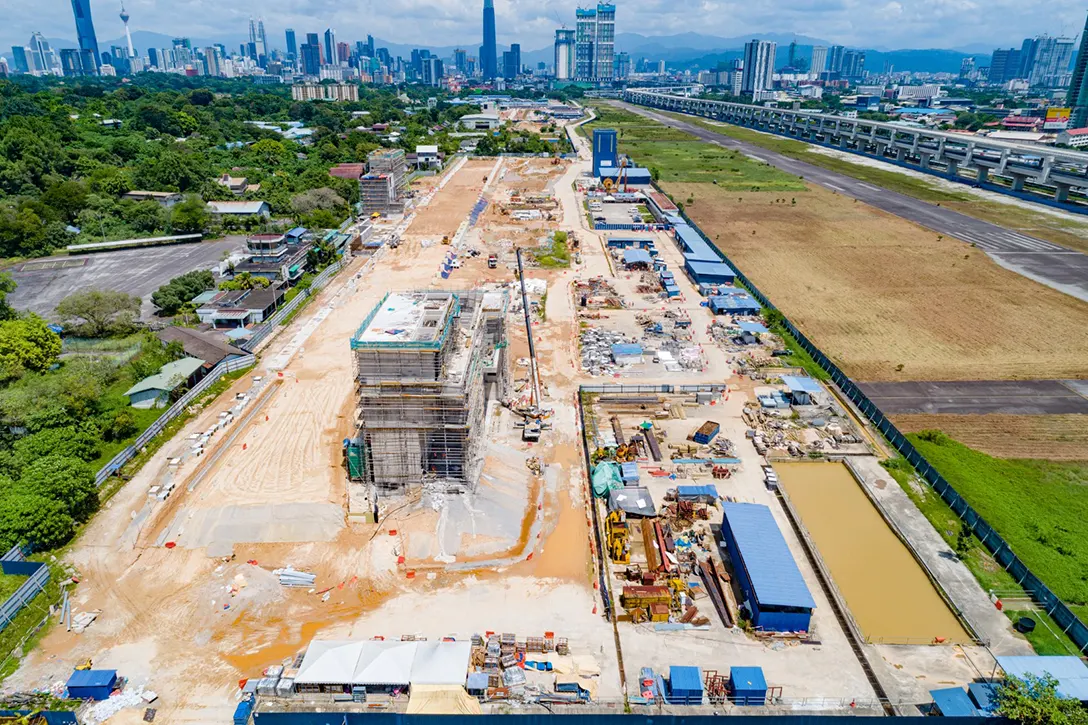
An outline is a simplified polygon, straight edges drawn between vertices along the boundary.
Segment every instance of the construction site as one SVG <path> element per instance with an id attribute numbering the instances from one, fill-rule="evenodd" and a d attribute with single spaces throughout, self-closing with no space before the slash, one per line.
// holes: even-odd
<path id="1" fill-rule="evenodd" d="M 4 685 L 10 692 L 62 692 L 76 664 L 87 662 L 128 679 L 119 692 L 86 706 L 87 722 L 136 722 L 147 717 L 149 691 L 164 723 L 285 722 L 311 712 L 352 724 L 375 712 L 426 714 L 555 713 L 721 714 L 725 713 L 922 714 L 934 711 L 933 688 L 968 690 L 1033 651 L 879 463 L 887 457 L 877 434 L 837 391 L 782 354 L 786 346 L 726 264 L 703 257 L 708 246 L 650 189 L 630 204 L 654 214 L 654 229 L 596 231 L 586 210 L 607 191 L 592 176 L 588 140 L 567 129 L 578 158 L 454 158 L 440 175 L 413 181 L 400 210 L 374 222 L 378 250 L 352 259 L 260 353 L 258 365 L 189 419 L 92 520 L 63 561 L 78 581 L 69 594 L 81 630 L 51 627 Z"/>

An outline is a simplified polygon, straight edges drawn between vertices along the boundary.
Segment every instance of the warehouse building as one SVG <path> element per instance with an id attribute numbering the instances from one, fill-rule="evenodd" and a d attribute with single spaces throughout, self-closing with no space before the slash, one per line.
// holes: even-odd
<path id="1" fill-rule="evenodd" d="M 718 294 L 709 298 L 709 308 L 715 314 L 729 314 L 741 316 L 752 316 L 760 314 L 760 305 L 750 294 L 743 290 L 737 289 L 730 289 L 726 290 L 718 290 Z"/>
<path id="2" fill-rule="evenodd" d="M 352 477 L 378 486 L 399 489 L 428 482 L 441 484 L 451 491 L 473 490 L 483 465 L 484 451 L 483 421 L 486 408 L 486 383 L 495 382 L 500 390 L 504 380 L 504 321 L 507 297 L 504 291 L 445 292 L 388 293 L 363 322 L 351 341 L 357 397 L 357 434 L 349 445 L 349 458 L 360 462 Z"/>
<path id="3" fill-rule="evenodd" d="M 703 284 L 733 284 L 736 277 L 734 270 L 727 264 L 723 262 L 709 262 L 688 258 L 685 262 L 684 268 L 690 278 L 696 285 Z"/>
<path id="4" fill-rule="evenodd" d="M 723 550 L 723 558 L 729 558 L 754 626 L 765 631 L 808 631 L 815 602 L 769 508 L 760 504 L 724 502 L 720 545 Z"/>

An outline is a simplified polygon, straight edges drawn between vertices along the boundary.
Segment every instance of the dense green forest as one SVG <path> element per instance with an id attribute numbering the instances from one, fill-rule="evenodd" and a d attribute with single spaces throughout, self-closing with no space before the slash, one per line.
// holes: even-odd
<path id="1" fill-rule="evenodd" d="M 315 227 L 335 226 L 348 214 L 348 204 L 357 200 L 358 188 L 352 181 L 328 176 L 328 168 L 337 163 L 364 160 L 370 151 L 394 143 L 364 129 L 380 122 L 399 132 L 395 145 L 412 152 L 419 143 L 437 144 L 447 155 L 456 152 L 461 140 L 451 135 L 460 116 L 480 110 L 474 105 L 450 106 L 443 97 L 436 108 L 426 108 L 423 102 L 435 89 L 362 89 L 358 103 L 292 102 L 289 88 L 218 79 L 191 79 L 161 74 L 143 74 L 128 82 L 103 79 L 69 82 L 28 77 L 0 83 L 0 258 L 43 256 L 71 243 L 199 231 L 214 223 L 200 200 L 259 199 L 269 202 L 273 215 Z M 485 142 L 478 153 L 550 151 L 556 147 L 533 133 L 505 131 Z M 246 122 L 256 120 L 270 122 L 300 121 L 314 131 L 305 145 Z M 168 210 L 153 201 L 129 201 L 119 198 L 128 190 L 173 191 L 187 195 L 185 201 Z M 240 197 L 215 182 L 224 172 L 261 187 Z M 227 221 L 228 227 L 251 227 L 259 220 Z"/>

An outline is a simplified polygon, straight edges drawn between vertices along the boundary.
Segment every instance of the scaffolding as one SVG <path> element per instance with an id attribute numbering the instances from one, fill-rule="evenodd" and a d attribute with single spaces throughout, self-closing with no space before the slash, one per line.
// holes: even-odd
<path id="1" fill-rule="evenodd" d="M 401 149 L 383 149 L 372 150 L 368 155 L 368 173 L 375 175 L 387 175 L 391 177 L 394 196 L 394 200 L 401 200 L 407 188 L 406 161 L 405 152 Z"/>
<path id="2" fill-rule="evenodd" d="M 476 291 L 459 293 L 428 291 L 386 295 L 367 317 L 351 340 L 357 400 L 355 445 L 362 461 L 360 479 L 386 489 L 397 489 L 430 483 L 448 491 L 474 490 L 484 462 L 483 432 L 488 383 L 503 383 L 505 366 L 503 325 L 507 303 L 505 293 Z"/>

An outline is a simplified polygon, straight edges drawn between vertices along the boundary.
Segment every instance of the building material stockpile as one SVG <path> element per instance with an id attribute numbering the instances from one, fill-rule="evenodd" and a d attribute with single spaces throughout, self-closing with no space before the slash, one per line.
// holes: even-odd
<path id="1" fill-rule="evenodd" d="M 617 368 L 613 357 L 612 348 L 615 345 L 633 344 L 633 340 L 623 333 L 591 327 L 587 327 L 580 335 L 581 357 L 583 370 L 593 375 L 613 375 Z"/>

